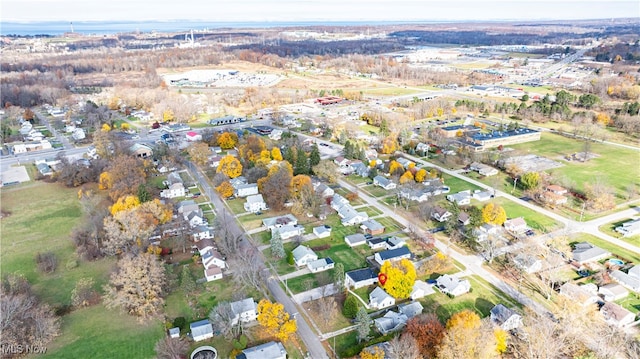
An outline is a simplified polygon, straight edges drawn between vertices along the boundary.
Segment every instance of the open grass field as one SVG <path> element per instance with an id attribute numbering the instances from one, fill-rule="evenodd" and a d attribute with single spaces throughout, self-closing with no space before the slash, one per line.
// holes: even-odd
<path id="1" fill-rule="evenodd" d="M 315 251 L 319 258 L 329 257 L 336 263 L 342 263 L 344 266 L 345 272 L 356 269 L 366 267 L 366 257 L 372 255 L 373 251 L 368 246 L 364 245 L 352 248 L 347 245 L 342 238 L 340 239 L 335 239 L 331 237 L 326 238 L 317 239 L 304 243 L 311 248 L 322 246 L 329 244 L 330 248 L 325 250 Z"/>
<path id="2" fill-rule="evenodd" d="M 577 190 L 584 190 L 584 184 L 593 182 L 596 178 L 600 178 L 604 183 L 610 186 L 615 190 L 617 203 L 626 199 L 626 194 L 630 184 L 634 184 L 636 188 L 640 188 L 640 166 L 630 166 L 630 164 L 637 164 L 640 160 L 640 152 L 628 149 L 594 142 L 591 146 L 591 152 L 600 156 L 584 163 L 574 161 L 570 162 L 563 160 L 564 156 L 583 151 L 584 142 L 549 133 L 543 133 L 540 141 L 519 144 L 510 146 L 522 153 L 528 153 L 540 155 L 564 164 L 564 166 L 547 171 L 557 179 L 564 178 L 574 183 Z"/>
<path id="3" fill-rule="evenodd" d="M 399 87 L 379 87 L 375 88 L 363 88 L 359 90 L 365 95 L 372 95 L 393 96 L 399 96 L 403 95 L 416 94 L 420 92 L 418 90 Z"/>
<path id="4" fill-rule="evenodd" d="M 457 193 L 461 191 L 468 190 L 474 190 L 481 188 L 471 183 L 465 181 L 456 177 L 453 177 L 443 173 L 444 184 L 450 188 L 450 193 Z"/>
<path id="5" fill-rule="evenodd" d="M 102 358 L 106 359 L 115 358 L 150 358 L 155 356 L 154 347 L 156 342 L 163 336 L 164 329 L 160 320 L 150 320 L 144 323 L 139 322 L 127 315 L 117 311 L 106 309 L 102 304 L 87 308 L 77 310 L 65 316 L 62 321 L 62 335 L 54 340 L 48 347 L 47 354 L 39 357 L 48 359 L 59 358 L 63 359 L 70 358 Z"/>
<path id="6" fill-rule="evenodd" d="M 500 197 L 493 199 L 493 202 L 499 204 L 504 208 L 508 218 L 524 217 L 529 227 L 541 232 L 547 233 L 559 228 L 560 224 L 551 218 L 513 202 L 505 198 Z M 483 202 L 482 206 L 484 206 Z"/>

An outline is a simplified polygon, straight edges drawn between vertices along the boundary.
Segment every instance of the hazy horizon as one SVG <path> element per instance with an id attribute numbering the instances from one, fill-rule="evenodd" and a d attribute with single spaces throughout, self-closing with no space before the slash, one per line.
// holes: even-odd
<path id="1" fill-rule="evenodd" d="M 233 23 L 238 22 L 364 22 L 368 21 L 385 22 L 525 21 L 582 20 L 640 17 L 640 3 L 636 0 L 563 0 L 559 1 L 543 0 L 504 0 L 482 1 L 460 0 L 353 0 L 349 1 L 331 0 L 270 0 L 216 0 L 206 3 L 195 0 L 184 0 L 180 2 L 139 0 L 112 0 L 108 2 L 100 0 L 3 0 L 2 7 L 1 23 L 80 22 L 173 22 L 180 21 Z"/>

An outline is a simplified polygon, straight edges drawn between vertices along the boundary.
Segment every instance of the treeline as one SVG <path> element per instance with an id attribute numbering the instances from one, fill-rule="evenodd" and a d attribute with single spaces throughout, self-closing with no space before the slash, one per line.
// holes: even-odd
<path id="1" fill-rule="evenodd" d="M 332 41 L 318 41 L 314 40 L 294 41 L 287 41 L 273 40 L 269 44 L 255 43 L 228 47 L 229 50 L 251 50 L 266 54 L 275 54 L 281 57 L 296 57 L 306 55 L 326 55 L 365 54 L 369 55 L 385 53 L 402 50 L 404 49 L 404 44 L 392 39 L 364 39 L 362 40 Z"/>

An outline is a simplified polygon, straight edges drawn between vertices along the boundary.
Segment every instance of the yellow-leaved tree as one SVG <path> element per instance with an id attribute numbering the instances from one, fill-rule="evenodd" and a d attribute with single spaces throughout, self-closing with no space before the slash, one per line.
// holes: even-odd
<path id="1" fill-rule="evenodd" d="M 376 346 L 372 348 L 364 348 L 360 353 L 360 359 L 383 359 L 385 358 L 385 354 L 383 350 L 378 346 Z"/>
<path id="2" fill-rule="evenodd" d="M 234 193 L 234 189 L 232 185 L 231 185 L 229 181 L 223 181 L 216 189 L 220 195 L 224 198 L 226 198 L 231 197 Z"/>
<path id="3" fill-rule="evenodd" d="M 271 150 L 271 158 L 276 161 L 282 161 L 283 159 L 280 149 L 277 147 L 273 147 Z"/>
<path id="4" fill-rule="evenodd" d="M 493 358 L 498 356 L 496 349 L 496 338 L 489 325 L 483 324 L 478 314 L 469 310 L 463 310 L 463 311 L 453 314 L 446 324 L 447 331 L 438 348 L 438 358 L 446 359 L 463 358 Z"/>
<path id="5" fill-rule="evenodd" d="M 384 154 L 391 154 L 395 152 L 399 147 L 398 143 L 396 139 L 397 136 L 393 135 L 392 135 L 383 139 L 381 152 Z"/>
<path id="6" fill-rule="evenodd" d="M 297 175 L 292 178 L 291 183 L 291 193 L 292 197 L 298 196 L 296 195 L 301 192 L 304 187 L 307 186 L 312 187 L 311 179 L 309 176 L 305 175 Z"/>
<path id="7" fill-rule="evenodd" d="M 385 261 L 381 267 L 380 272 L 386 276 L 386 280 L 384 284 L 380 283 L 387 293 L 395 298 L 400 299 L 408 298 L 412 291 L 416 278 L 416 271 L 412 262 L 406 258 L 396 262 Z"/>
<path id="8" fill-rule="evenodd" d="M 227 155 L 221 159 L 216 171 L 218 173 L 222 173 L 226 175 L 230 178 L 234 178 L 240 176 L 242 172 L 242 165 L 238 159 L 231 155 Z"/>
<path id="9" fill-rule="evenodd" d="M 496 351 L 501 354 L 507 351 L 507 347 L 508 333 L 504 330 L 500 328 L 496 328 L 495 330 L 494 328 L 494 334 L 496 342 Z"/>
<path id="10" fill-rule="evenodd" d="M 238 137 L 237 134 L 229 132 L 225 132 L 218 136 L 218 145 L 223 149 L 231 149 L 235 147 L 238 141 Z"/>
<path id="11" fill-rule="evenodd" d="M 273 303 L 267 299 L 263 299 L 258 303 L 257 310 L 258 314 L 257 319 L 259 324 L 266 329 L 269 334 L 274 336 L 281 341 L 287 341 L 290 335 L 294 333 L 297 329 L 297 324 L 295 319 L 290 318 L 289 314 L 285 310 L 283 304 L 277 302 Z"/>
<path id="12" fill-rule="evenodd" d="M 140 201 L 138 197 L 132 195 L 128 195 L 119 198 L 110 208 L 111 215 L 115 215 L 118 212 L 131 209 L 136 207 L 140 205 Z"/>
<path id="13" fill-rule="evenodd" d="M 111 188 L 113 184 L 113 179 L 110 173 L 106 171 L 100 174 L 99 179 L 99 189 L 103 190 L 107 190 Z"/>
<path id="14" fill-rule="evenodd" d="M 397 174 L 399 175 L 403 173 L 404 171 L 404 167 L 398 162 L 394 160 L 391 160 L 389 163 L 389 173 L 392 175 Z"/>
<path id="15" fill-rule="evenodd" d="M 400 178 L 399 180 L 400 184 L 404 184 L 409 183 L 414 181 L 414 177 L 411 171 L 407 170 Z"/>
<path id="16" fill-rule="evenodd" d="M 419 169 L 416 173 L 414 177 L 415 181 L 418 182 L 424 182 L 427 176 L 427 171 L 424 169 Z"/>
<path id="17" fill-rule="evenodd" d="M 499 205 L 492 203 L 487 203 L 482 210 L 482 219 L 485 223 L 497 225 L 501 225 L 505 222 L 507 218 L 505 210 Z"/>
<path id="18" fill-rule="evenodd" d="M 187 151 L 192 161 L 201 166 L 207 164 L 210 151 L 207 143 L 202 142 L 198 142 L 193 144 L 188 147 Z"/>

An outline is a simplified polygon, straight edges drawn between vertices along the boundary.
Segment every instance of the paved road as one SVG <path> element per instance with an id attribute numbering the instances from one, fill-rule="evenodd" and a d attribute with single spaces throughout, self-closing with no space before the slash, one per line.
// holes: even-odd
<path id="1" fill-rule="evenodd" d="M 283 305 L 289 314 L 296 317 L 298 329 L 298 334 L 307 347 L 310 358 L 317 359 L 329 358 L 324 347 L 316 334 L 313 332 L 303 316 L 297 315 L 298 310 L 295 304 L 280 286 L 278 280 L 271 278 L 267 282 L 267 287 L 275 300 Z M 255 246 L 249 239 L 245 231 L 238 223 L 235 219 L 234 214 L 229 211 L 218 195 L 210 185 L 203 174 L 192 164 L 188 162 L 188 167 L 200 185 L 205 194 L 209 197 L 210 201 L 214 206 L 216 214 L 220 218 L 234 218 L 234 220 L 228 222 L 230 231 L 233 236 L 240 236 L 241 239 L 240 246 Z M 259 260 L 264 261 L 260 255 Z"/>

